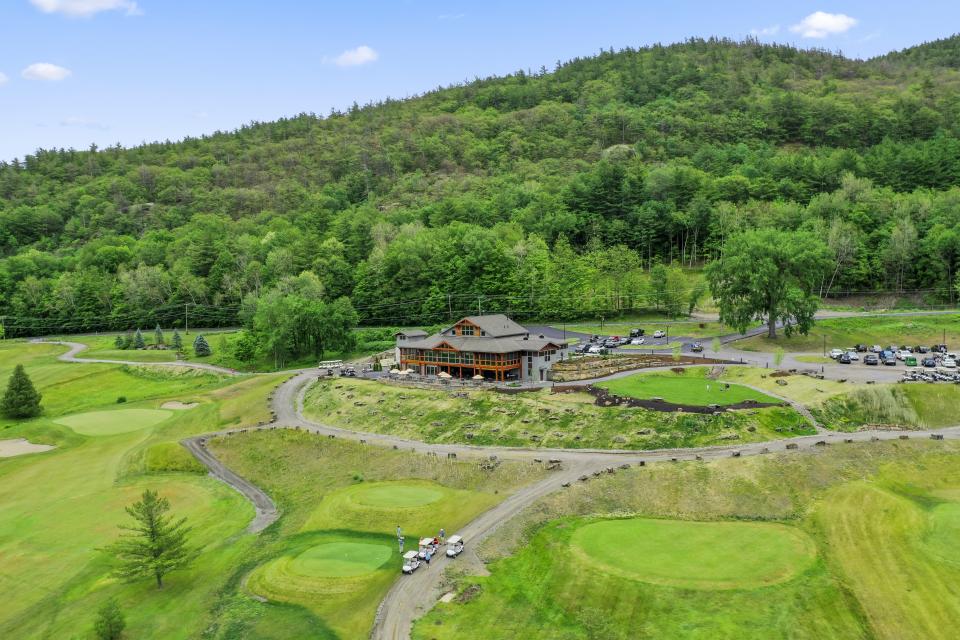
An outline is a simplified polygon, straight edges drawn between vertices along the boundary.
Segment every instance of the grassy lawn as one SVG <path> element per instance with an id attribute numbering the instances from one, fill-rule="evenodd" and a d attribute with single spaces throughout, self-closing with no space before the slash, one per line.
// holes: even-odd
<path id="1" fill-rule="evenodd" d="M 328 632 L 309 637 L 365 638 L 380 600 L 401 572 L 394 527 L 402 526 L 409 550 L 418 538 L 436 535 L 441 527 L 452 533 L 522 485 L 543 476 L 539 465 L 505 463 L 492 470 L 481 470 L 477 464 L 360 445 L 293 431 L 254 432 L 211 441 L 211 449 L 228 465 L 267 490 L 278 502 L 284 515 L 260 547 L 248 559 L 247 565 L 236 570 L 235 581 L 246 582 L 246 592 L 264 596 L 272 601 L 302 607 Z M 248 637 L 269 605 L 253 602 L 239 592 L 224 599 L 221 627 L 233 632 L 222 637 Z"/>
<path id="2" fill-rule="evenodd" d="M 829 364 L 835 362 L 830 358 L 825 356 L 815 355 L 798 355 L 793 358 L 799 362 L 815 364 Z"/>
<path id="3" fill-rule="evenodd" d="M 800 375 L 793 375 L 780 378 L 770 377 L 771 370 L 760 368 L 736 366 L 725 368 L 719 380 L 735 383 L 741 382 L 792 400 L 808 405 L 818 403 L 830 397 L 847 392 L 852 388 L 849 384 L 830 380 L 819 380 L 812 377 Z M 775 382 L 779 379 L 784 381 L 787 385 L 779 385 Z"/>
<path id="4" fill-rule="evenodd" d="M 646 332 L 645 336 L 651 336 L 656 330 L 663 330 L 670 336 L 697 338 L 706 338 L 737 333 L 735 329 L 719 322 L 690 320 L 668 320 L 661 317 L 650 317 L 645 319 L 639 318 L 634 320 L 607 322 L 600 326 L 599 321 L 570 324 L 565 325 L 568 330 L 595 335 L 609 336 L 611 335 L 628 336 L 632 328 L 643 328 Z"/>
<path id="5" fill-rule="evenodd" d="M 682 347 L 683 343 L 681 342 L 674 342 L 672 341 L 667 344 L 657 345 L 653 344 L 635 345 L 624 345 L 619 348 L 641 351 L 670 351 L 675 348 Z"/>
<path id="6" fill-rule="evenodd" d="M 775 407 L 711 415 L 671 412 L 659 412 L 636 408 L 595 406 L 593 397 L 586 393 L 552 394 L 545 390 L 507 395 L 488 390 L 469 390 L 458 396 L 449 391 L 408 388 L 372 381 L 348 379 L 320 380 L 307 390 L 304 408 L 306 415 L 320 422 L 361 431 L 388 433 L 435 442 L 465 442 L 482 445 L 644 449 L 756 441 L 812 432 L 810 425 L 791 408 Z"/>
<path id="7" fill-rule="evenodd" d="M 728 389 L 726 384 L 706 377 L 709 369 L 703 367 L 684 368 L 682 373 L 668 372 L 642 373 L 600 383 L 596 385 L 618 395 L 644 399 L 659 397 L 671 403 L 705 406 L 712 404 L 722 405 L 735 404 L 749 400 L 765 403 L 779 403 L 779 400 L 765 394 L 737 384 L 730 384 Z"/>
<path id="8" fill-rule="evenodd" d="M 924 315 L 881 317 L 836 318 L 817 321 L 809 334 L 805 336 L 797 334 L 789 338 L 781 333 L 776 340 L 771 340 L 762 335 L 735 342 L 733 346 L 746 350 L 771 352 L 780 346 L 789 352 L 822 351 L 824 335 L 827 349 L 851 347 L 858 343 L 887 345 L 929 345 L 941 343 L 945 336 L 947 345 L 956 345 L 960 340 L 960 314 L 950 315 Z"/>
<path id="9" fill-rule="evenodd" d="M 160 371 L 149 368 L 61 363 L 54 358 L 65 349 L 61 346 L 11 342 L 0 344 L 0 383 L 4 383 L 13 365 L 22 362 L 43 396 L 44 415 L 29 421 L 0 420 L 0 439 L 20 437 L 57 446 L 46 453 L 5 459 L 0 464 L 0 558 L 0 583 L 6 596 L 0 611 L 0 636 L 13 638 L 86 637 L 92 628 L 94 612 L 103 601 L 116 596 L 126 616 L 130 638 L 192 638 L 205 628 L 212 602 L 231 566 L 241 562 L 253 538 L 240 534 L 254 513 L 251 506 L 234 491 L 210 478 L 178 443 L 179 438 L 240 421 L 255 421 L 267 414 L 266 396 L 279 379 L 269 376 L 236 379 L 196 372 Z M 145 488 L 155 489 L 170 500 L 174 514 L 187 517 L 196 558 L 188 568 L 171 573 L 163 590 L 157 590 L 149 580 L 126 583 L 110 577 L 114 560 L 100 549 L 119 535 L 118 524 L 131 522 L 124 510 Z M 182 412 L 158 409 L 167 400 L 196 401 L 199 406 Z"/>
<path id="10" fill-rule="evenodd" d="M 415 640 L 469 637 L 478 628 L 489 638 L 599 638 L 848 639 L 950 638 L 960 621 L 960 601 L 955 596 L 960 567 L 956 543 L 960 527 L 960 443 L 894 442 L 831 447 L 815 453 L 645 467 L 576 485 L 546 498 L 540 506 L 506 525 L 482 549 L 492 573 L 486 577 L 455 577 L 453 602 L 440 604 L 415 624 Z"/>

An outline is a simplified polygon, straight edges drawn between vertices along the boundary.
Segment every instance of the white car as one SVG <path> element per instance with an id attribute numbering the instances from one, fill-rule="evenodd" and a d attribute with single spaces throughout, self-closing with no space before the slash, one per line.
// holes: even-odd
<path id="1" fill-rule="evenodd" d="M 943 359 L 941 363 L 941 366 L 948 369 L 953 369 L 957 368 L 957 364 L 956 360 L 948 357 Z"/>
<path id="2" fill-rule="evenodd" d="M 903 361 L 908 357 L 912 355 L 912 351 L 900 349 L 896 354 L 896 359 Z"/>
<path id="3" fill-rule="evenodd" d="M 859 361 L 859 355 L 856 350 L 847 350 L 846 354 L 852 362 L 853 361 Z"/>
<path id="4" fill-rule="evenodd" d="M 835 348 L 831 350 L 829 355 L 831 359 L 832 359 L 836 360 L 845 353 L 842 349 Z"/>
<path id="5" fill-rule="evenodd" d="M 456 557 L 462 553 L 464 546 L 463 538 L 458 535 L 453 535 L 447 541 L 446 556 L 452 558 Z"/>
<path id="6" fill-rule="evenodd" d="M 872 352 L 878 354 L 882 353 L 883 349 L 880 345 L 874 345 L 870 348 Z"/>
<path id="7" fill-rule="evenodd" d="M 641 337 L 637 338 L 633 338 L 630 342 L 631 345 L 642 345 L 645 343 L 645 339 Z"/>
<path id="8" fill-rule="evenodd" d="M 654 332 L 653 337 L 656 338 L 661 338 L 665 337 L 666 334 L 664 330 L 658 330 Z"/>
<path id="9" fill-rule="evenodd" d="M 599 345 L 593 345 L 588 349 L 588 353 L 593 354 L 600 354 L 603 348 Z"/>
<path id="10" fill-rule="evenodd" d="M 421 563 L 418 554 L 418 550 L 410 550 L 405 553 L 403 557 L 404 562 L 402 568 L 402 573 L 407 574 L 411 574 L 418 569 Z"/>

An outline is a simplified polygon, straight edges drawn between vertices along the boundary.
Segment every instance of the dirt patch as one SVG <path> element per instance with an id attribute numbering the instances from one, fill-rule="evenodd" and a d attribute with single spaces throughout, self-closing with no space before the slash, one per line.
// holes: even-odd
<path id="1" fill-rule="evenodd" d="M 681 412 L 704 414 L 715 414 L 728 411 L 783 406 L 790 406 L 785 402 L 761 402 L 753 400 L 746 400 L 737 403 L 721 405 L 709 405 L 705 406 L 673 403 L 660 399 L 641 399 L 621 396 L 612 394 L 606 389 L 590 385 L 583 390 L 595 397 L 595 406 L 607 407 L 616 406 L 635 407 L 662 412 Z"/>
<path id="2" fill-rule="evenodd" d="M 37 444 L 31 443 L 27 440 L 22 438 L 14 439 L 0 440 L 0 458 L 11 457 L 33 453 L 44 452 L 56 448 L 51 445 Z"/>
<path id="3" fill-rule="evenodd" d="M 461 604 L 469 602 L 478 596 L 482 592 L 482 587 L 478 584 L 472 584 L 456 597 L 456 601 Z"/>
<path id="4" fill-rule="evenodd" d="M 161 409 L 174 410 L 186 410 L 191 409 L 199 405 L 195 402 L 191 403 L 185 403 L 178 401 L 169 401 L 161 404 Z"/>
<path id="5" fill-rule="evenodd" d="M 794 375 L 793 373 L 786 371 L 782 371 L 778 370 L 771 373 L 768 375 L 772 378 L 788 377 Z"/>

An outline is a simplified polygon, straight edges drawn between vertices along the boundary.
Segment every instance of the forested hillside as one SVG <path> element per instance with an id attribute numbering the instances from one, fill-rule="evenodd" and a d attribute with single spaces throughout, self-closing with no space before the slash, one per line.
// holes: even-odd
<path id="1" fill-rule="evenodd" d="M 8 335 L 177 323 L 188 305 L 191 325 L 237 324 L 267 292 L 293 291 L 329 303 L 346 296 L 367 324 L 437 323 L 466 310 L 507 311 L 521 317 L 573 317 L 590 312 L 660 307 L 683 310 L 702 293 L 680 268 L 698 267 L 720 254 L 729 236 L 752 226 L 811 231 L 829 246 L 834 266 L 822 276 L 821 292 L 924 290 L 928 300 L 953 301 L 960 246 L 960 41 L 956 37 L 868 61 L 783 46 L 712 40 L 611 52 L 538 70 L 436 90 L 418 98 L 387 102 L 323 116 L 305 115 L 202 138 L 123 149 L 46 150 L 0 167 L 0 303 Z"/>

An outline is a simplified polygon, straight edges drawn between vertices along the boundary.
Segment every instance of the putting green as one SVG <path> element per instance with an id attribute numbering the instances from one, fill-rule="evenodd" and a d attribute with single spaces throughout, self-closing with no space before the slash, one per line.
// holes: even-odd
<path id="1" fill-rule="evenodd" d="M 391 549 L 384 545 L 364 543 L 332 542 L 311 547 L 293 558 L 289 563 L 289 570 L 302 576 L 327 578 L 346 577 L 354 577 L 374 572 L 391 558 Z"/>
<path id="2" fill-rule="evenodd" d="M 406 508 L 417 507 L 433 503 L 441 499 L 444 495 L 442 491 L 434 487 L 393 483 L 364 486 L 352 495 L 353 501 L 362 505 L 379 508 Z"/>
<path id="3" fill-rule="evenodd" d="M 726 522 L 697 522 L 635 518 L 594 522 L 575 530 L 571 539 L 572 549 L 580 558 L 608 573 L 652 583 L 683 588 L 710 590 L 756 588 L 787 581 L 801 573 L 813 563 L 816 554 L 814 542 L 803 532 L 795 528 L 779 524 Z"/>
<path id="4" fill-rule="evenodd" d="M 97 411 L 70 415 L 55 419 L 56 423 L 69 427 L 81 435 L 96 436 L 106 436 L 130 432 L 148 428 L 161 422 L 171 415 L 171 411 L 148 409 L 121 409 L 108 411 Z"/>

